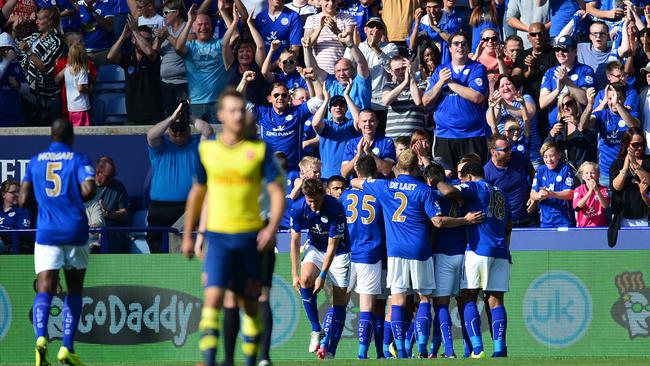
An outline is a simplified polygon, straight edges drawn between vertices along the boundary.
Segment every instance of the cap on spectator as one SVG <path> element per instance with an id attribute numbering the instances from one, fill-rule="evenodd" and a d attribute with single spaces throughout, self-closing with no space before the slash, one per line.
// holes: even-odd
<path id="1" fill-rule="evenodd" d="M 9 34 L 5 32 L 4 32 L 0 34 L 0 48 L 5 47 L 14 47 L 14 43 L 13 40 Z"/>
<path id="2" fill-rule="evenodd" d="M 365 24 L 366 28 L 367 27 L 371 26 L 373 24 L 381 26 L 383 28 L 385 28 L 385 24 L 381 18 L 379 17 L 372 17 L 371 16 Z"/>
<path id="3" fill-rule="evenodd" d="M 574 38 L 570 36 L 560 36 L 556 41 L 554 45 L 554 49 L 563 49 L 561 50 L 575 49 L 577 46 L 576 42 Z"/>
<path id="4" fill-rule="evenodd" d="M 644 74 L 650 73 L 650 62 L 643 68 L 641 68 L 641 74 L 646 75 Z"/>
<path id="5" fill-rule="evenodd" d="M 332 108 L 335 104 L 339 104 L 341 103 L 347 106 L 347 104 L 345 98 L 341 95 L 334 95 L 330 100 L 329 107 Z"/>

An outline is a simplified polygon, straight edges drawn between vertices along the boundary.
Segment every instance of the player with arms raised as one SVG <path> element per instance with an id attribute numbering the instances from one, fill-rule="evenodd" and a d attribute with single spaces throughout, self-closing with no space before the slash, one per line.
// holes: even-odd
<path id="1" fill-rule="evenodd" d="M 64 119 L 57 119 L 52 123 L 51 130 L 52 142 L 48 148 L 31 159 L 27 168 L 20 191 L 19 202 L 22 207 L 29 205 L 34 197 L 38 205 L 37 231 L 34 251 L 35 271 L 37 275 L 37 293 L 34 301 L 33 314 L 33 323 L 36 334 L 36 366 L 50 365 L 47 359 L 47 331 L 51 300 L 59 282 L 59 269 L 64 268 L 67 290 L 62 314 L 63 322 L 63 344 L 58 353 L 57 357 L 62 363 L 73 366 L 83 365 L 74 349 L 73 340 L 81 316 L 83 284 L 89 257 L 88 236 L 88 223 L 83 202 L 92 199 L 96 191 L 94 166 L 87 156 L 71 149 L 74 139 L 73 125 Z"/>
<path id="2" fill-rule="evenodd" d="M 204 259 L 204 271 L 207 275 L 204 293 L 204 305 L 199 326 L 203 333 L 199 342 L 199 347 L 203 353 L 205 366 L 214 366 L 218 341 L 220 312 L 226 287 L 237 294 L 240 305 L 244 310 L 242 325 L 243 343 L 242 347 L 247 366 L 255 366 L 261 326 L 258 316 L 258 300 L 260 293 L 261 252 L 274 244 L 275 237 L 284 209 L 283 178 L 273 158 L 273 152 L 263 141 L 248 139 L 249 133 L 245 123 L 244 100 L 239 92 L 227 90 L 221 94 L 217 104 L 217 119 L 222 122 L 222 132 L 217 139 L 202 141 L 199 147 L 200 160 L 196 180 L 188 196 L 186 207 L 182 251 L 185 256 L 191 259 L 194 254 L 194 242 L 191 234 L 197 224 L 205 195 L 207 190 L 209 202 L 205 238 L 208 247 Z M 266 226 L 260 215 L 260 205 L 258 199 L 263 188 L 269 193 L 271 215 Z"/>
<path id="3" fill-rule="evenodd" d="M 467 162 L 460 171 L 461 184 L 458 188 L 464 201 L 464 207 L 469 211 L 483 211 L 486 219 L 477 225 L 467 227 L 468 233 L 468 249 L 465 254 L 465 270 L 461 285 L 464 308 L 464 322 L 472 344 L 472 358 L 485 358 L 480 325 L 480 317 L 476 305 L 478 290 L 482 288 L 487 297 L 492 317 L 492 330 L 494 342 L 494 357 L 507 357 L 506 338 L 507 319 L 504 303 L 504 293 L 508 291 L 511 265 L 509 246 L 511 229 L 510 210 L 506 196 L 499 188 L 484 181 L 484 167 L 478 162 Z"/>
<path id="4" fill-rule="evenodd" d="M 353 290 L 359 294 L 360 308 L 358 327 L 359 344 L 358 359 L 366 359 L 375 321 L 373 317 L 376 296 L 382 294 L 382 259 L 386 254 L 383 216 L 381 207 L 375 196 L 352 187 L 344 191 L 340 199 L 346 210 L 347 225 L 351 241 L 351 267 L 348 294 Z M 377 166 L 373 157 L 365 155 L 359 157 L 355 163 L 355 172 L 358 177 L 364 179 L 371 179 L 377 176 Z M 383 318 L 378 320 L 383 322 Z"/>

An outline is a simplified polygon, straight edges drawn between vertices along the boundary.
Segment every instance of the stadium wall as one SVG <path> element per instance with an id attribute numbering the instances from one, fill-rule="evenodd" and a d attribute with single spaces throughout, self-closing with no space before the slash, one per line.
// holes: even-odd
<path id="1" fill-rule="evenodd" d="M 562 233 L 543 231 L 514 232 L 513 248 L 524 249 L 513 252 L 511 291 L 505 296 L 508 315 L 508 347 L 510 356 L 645 356 L 650 345 L 650 288 L 644 282 L 650 275 L 650 251 L 646 250 L 650 237 L 650 230 L 622 230 L 618 249 L 608 249 L 605 243 L 594 238 L 604 236 L 603 230 L 574 230 L 566 232 L 566 237 L 574 246 L 564 244 L 563 250 L 555 247 L 563 242 Z M 78 349 L 86 362 L 112 361 L 199 360 L 197 324 L 201 306 L 200 265 L 198 261 L 189 262 L 178 255 L 94 255 L 87 276 L 82 319 L 77 335 Z M 31 319 L 31 310 L 34 294 L 33 257 L 23 256 L 0 256 L 0 364 L 31 361 L 34 341 Z M 271 296 L 274 319 L 272 358 L 277 359 L 310 359 L 316 356 L 306 353 L 310 329 L 297 294 L 291 286 L 289 253 L 279 253 Z M 358 299 L 354 298 L 349 306 L 345 329 L 338 354 L 338 358 L 355 358 Z M 58 348 L 60 342 L 63 293 L 54 298 L 48 332 Z M 452 312 L 457 353 L 462 351 L 457 309 L 453 305 Z M 492 352 L 488 324 L 483 313 L 482 325 L 487 350 Z M 325 296 L 318 296 L 321 316 L 326 310 Z M 531 247 L 529 235 L 542 244 Z"/>

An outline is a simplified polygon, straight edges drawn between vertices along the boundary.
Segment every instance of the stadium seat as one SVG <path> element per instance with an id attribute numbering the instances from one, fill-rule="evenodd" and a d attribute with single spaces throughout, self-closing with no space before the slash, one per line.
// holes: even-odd
<path id="1" fill-rule="evenodd" d="M 95 96 L 95 100 L 98 103 L 103 103 L 103 111 L 101 115 L 104 118 L 95 120 L 95 125 L 110 125 L 123 123 L 127 121 L 125 101 L 125 97 L 123 93 L 109 93 L 103 94 L 103 93 Z"/>
<path id="2" fill-rule="evenodd" d="M 105 115 L 105 103 L 101 98 L 93 97 L 92 101 L 91 118 L 92 118 L 91 125 L 99 125 L 104 123 Z"/>
<path id="3" fill-rule="evenodd" d="M 97 73 L 97 77 L 94 88 L 95 93 L 98 94 L 108 92 L 124 91 L 125 85 L 125 73 L 123 68 L 119 65 L 107 64 L 109 65 L 104 65 L 99 68 Z"/>

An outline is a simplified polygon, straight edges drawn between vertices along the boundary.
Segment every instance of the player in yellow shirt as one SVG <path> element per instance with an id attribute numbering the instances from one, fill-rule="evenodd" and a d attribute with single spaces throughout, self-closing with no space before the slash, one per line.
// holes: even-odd
<path id="1" fill-rule="evenodd" d="M 204 271 L 207 275 L 204 293 L 204 305 L 199 326 L 203 333 L 198 346 L 203 353 L 205 366 L 215 366 L 216 351 L 219 331 L 219 314 L 222 308 L 225 290 L 230 289 L 237 294 L 240 307 L 244 309 L 244 315 L 242 320 L 243 352 L 246 357 L 246 365 L 255 365 L 261 327 L 258 317 L 258 299 L 260 291 L 261 251 L 274 244 L 277 230 L 284 211 L 284 191 L 281 171 L 273 159 L 273 152 L 264 142 L 248 138 L 249 134 L 245 122 L 245 101 L 241 94 L 231 89 L 221 94 L 216 107 L 218 120 L 222 122 L 222 132 L 216 139 L 203 141 L 199 145 L 200 162 L 197 172 L 197 177 L 187 198 L 182 253 L 190 259 L 194 256 L 194 243 L 191 232 L 196 228 L 205 196 L 208 192 L 208 213 L 205 237 L 207 244 L 204 263 Z M 263 188 L 269 194 L 271 215 L 266 226 L 260 215 L 260 207 L 258 199 Z"/>

